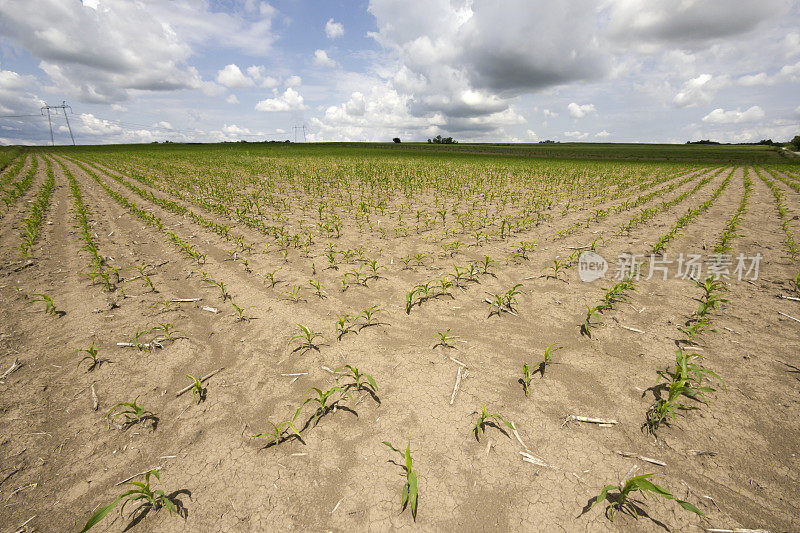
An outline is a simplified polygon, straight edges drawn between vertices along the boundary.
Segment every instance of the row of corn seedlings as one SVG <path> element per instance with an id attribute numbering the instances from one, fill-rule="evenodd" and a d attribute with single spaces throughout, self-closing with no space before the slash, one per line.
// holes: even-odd
<path id="1" fill-rule="evenodd" d="M 100 254 L 99 250 L 91 231 L 90 218 L 89 212 L 83 201 L 83 197 L 78 182 L 63 162 L 56 160 L 69 181 L 73 203 L 73 215 L 77 220 L 76 230 L 78 231 L 78 237 L 83 243 L 80 249 L 90 254 L 89 271 L 81 274 L 91 280 L 93 284 L 99 280 L 102 284 L 105 290 L 110 292 L 116 289 L 115 283 L 120 281 L 119 273 L 107 268 L 104 259 Z M 113 282 L 110 271 L 116 276 Z"/>
<path id="2" fill-rule="evenodd" d="M 613 308 L 613 303 L 613 299 L 625 301 L 624 294 L 635 290 L 636 285 L 635 281 L 638 277 L 635 271 L 627 273 L 625 278 L 612 288 L 605 291 L 603 301 L 595 307 L 586 306 L 587 312 L 583 323 L 580 327 L 583 334 L 589 335 L 592 325 L 592 318 L 599 313 Z M 669 242 L 679 230 L 686 226 L 698 216 L 708 210 L 727 187 L 733 174 L 734 170 L 731 171 L 712 194 L 710 198 L 689 211 L 678 219 L 672 227 L 656 241 L 654 248 L 658 248 L 658 253 L 664 253 Z M 610 296 L 612 298 L 612 302 L 607 301 Z M 615 290 L 618 285 L 620 289 Z"/>
<path id="3" fill-rule="evenodd" d="M 414 306 L 420 306 L 426 301 L 444 296 L 452 296 L 449 289 L 454 288 L 465 289 L 469 282 L 480 283 L 478 275 L 495 275 L 490 272 L 490 268 L 497 263 L 486 256 L 483 261 L 471 261 L 466 268 L 453 265 L 453 274 L 445 274 L 440 280 L 433 280 L 414 286 L 411 291 L 406 293 L 405 309 L 408 315 Z"/>
<path id="4" fill-rule="evenodd" d="M 114 180 L 127 188 L 142 198 L 155 204 L 176 215 L 189 217 L 192 221 L 216 233 L 226 239 L 230 239 L 230 228 L 226 225 L 222 225 L 207 219 L 197 214 L 185 207 L 172 200 L 159 197 L 152 192 L 141 188 L 120 177 L 113 174 L 106 174 Z"/>
<path id="5" fill-rule="evenodd" d="M 13 161 L 9 161 L 4 168 L 4 172 L 0 176 L 0 196 L 2 196 L 5 188 L 13 182 L 16 177 L 20 173 L 24 166 L 31 156 L 27 152 L 16 157 Z"/>
<path id="6" fill-rule="evenodd" d="M 30 188 L 34 177 L 37 171 L 38 159 L 35 155 L 31 157 L 32 162 L 27 171 L 20 179 L 13 183 L 3 192 L 1 200 L 3 201 L 5 207 L 5 211 L 3 214 L 7 213 L 9 209 L 16 201 L 20 197 Z"/>
<path id="7" fill-rule="evenodd" d="M 165 230 L 162 220 L 159 217 L 147 210 L 140 208 L 126 197 L 115 191 L 110 187 L 93 172 L 76 161 L 77 166 L 96 181 L 118 204 L 127 209 L 138 218 L 147 224 L 155 227 L 166 235 L 169 240 L 178 247 L 199 263 L 204 263 L 206 259 L 206 255 L 196 250 L 195 246 L 183 240 L 176 234 L 169 230 Z"/>
<path id="8" fill-rule="evenodd" d="M 46 174 L 47 178 L 40 188 L 33 202 L 30 206 L 27 218 L 23 219 L 23 226 L 21 230 L 22 241 L 18 248 L 21 256 L 27 259 L 30 255 L 31 249 L 39 237 L 44 214 L 48 207 L 54 186 L 54 176 L 52 167 L 49 159 L 45 159 L 46 167 Z"/>
<path id="9" fill-rule="evenodd" d="M 652 219 L 658 214 L 680 203 L 688 197 L 694 194 L 714 178 L 724 171 L 724 167 L 701 180 L 691 189 L 684 192 L 672 199 L 663 201 L 658 205 L 653 207 L 644 209 L 635 216 L 626 222 L 620 225 L 618 234 L 623 234 L 628 232 L 633 228 Z M 733 168 L 729 175 L 733 173 Z"/>
<path id="10" fill-rule="evenodd" d="M 618 204 L 606 209 L 596 209 L 592 213 L 586 220 L 576 222 L 564 229 L 557 232 L 554 238 L 556 240 L 561 239 L 576 232 L 580 229 L 589 227 L 591 222 L 599 222 L 608 216 L 613 213 L 619 213 L 635 208 L 648 202 L 654 198 L 663 196 L 697 178 L 701 174 L 693 173 L 688 176 L 684 177 L 665 186 L 639 196 L 633 199 L 627 199 Z"/>
<path id="11" fill-rule="evenodd" d="M 775 184 L 772 180 L 761 174 L 757 168 L 755 168 L 756 175 L 765 183 L 773 194 L 784 234 L 784 241 L 788 250 L 792 262 L 796 261 L 800 255 L 800 243 L 796 240 L 794 231 L 791 226 L 792 215 L 784 200 L 784 193 L 782 189 Z"/>
<path id="12" fill-rule="evenodd" d="M 364 392 L 375 398 L 378 390 L 377 384 L 372 376 L 361 371 L 353 365 L 346 364 L 332 371 L 337 385 L 324 391 L 317 387 L 307 388 L 304 394 L 313 393 L 306 398 L 295 411 L 291 418 L 278 424 L 266 420 L 271 427 L 267 432 L 251 436 L 251 438 L 264 438 L 268 437 L 272 439 L 266 446 L 274 446 L 294 437 L 303 442 L 301 434 L 307 427 L 317 425 L 320 418 L 337 409 L 345 398 L 353 399 L 352 392 Z M 307 404 L 311 404 L 313 411 L 310 417 L 299 429 L 295 424 Z"/>
<path id="13" fill-rule="evenodd" d="M 660 426 L 674 421 L 679 412 L 699 409 L 697 405 L 686 405 L 684 398 L 697 402 L 704 402 L 706 393 L 717 391 L 712 386 L 703 384 L 704 378 L 713 378 L 724 387 L 724 382 L 717 374 L 701 365 L 702 356 L 694 352 L 693 346 L 703 333 L 716 331 L 711 328 L 712 313 L 717 310 L 721 310 L 728 301 L 725 295 L 727 288 L 724 279 L 711 275 L 702 280 L 695 280 L 695 285 L 702 290 L 698 308 L 678 330 L 686 336 L 688 345 L 675 351 L 676 359 L 674 372 L 659 371 L 659 379 L 653 390 L 667 389 L 667 397 L 657 399 L 648 411 L 644 426 L 654 436 Z M 745 213 L 752 188 L 752 184 L 745 167 L 744 178 L 744 191 L 738 208 L 723 230 L 715 250 L 719 254 L 729 251 L 731 241 L 737 236 L 736 229 Z M 666 383 L 661 383 L 662 378 Z"/>
<path id="14" fill-rule="evenodd" d="M 737 210 L 726 225 L 723 231 L 719 241 L 714 250 L 718 255 L 730 251 L 730 242 L 737 236 L 736 231 L 740 221 L 747 207 L 752 188 L 752 181 L 748 174 L 748 166 L 744 167 L 744 192 Z"/>
<path id="15" fill-rule="evenodd" d="M 668 231 L 660 236 L 658 240 L 653 245 L 651 252 L 654 254 L 659 254 L 665 251 L 669 243 L 678 233 L 681 230 L 694 220 L 696 217 L 705 212 L 713 205 L 713 203 L 722 193 L 729 183 L 733 174 L 733 169 L 718 188 L 714 192 L 711 198 L 700 204 L 696 207 L 690 209 L 676 221 Z"/>

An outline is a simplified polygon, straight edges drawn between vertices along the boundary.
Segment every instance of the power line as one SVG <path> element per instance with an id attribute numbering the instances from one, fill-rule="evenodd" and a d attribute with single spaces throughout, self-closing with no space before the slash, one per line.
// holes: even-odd
<path id="1" fill-rule="evenodd" d="M 67 125 L 72 141 L 73 145 L 76 145 L 73 133 L 71 129 L 66 111 L 67 107 L 72 112 L 71 106 L 67 105 L 64 100 L 60 106 L 51 106 L 46 103 L 41 109 L 43 116 L 46 110 L 50 131 L 51 143 L 54 147 L 54 138 L 51 119 L 50 110 L 52 109 L 56 110 L 61 109 L 64 113 Z"/>

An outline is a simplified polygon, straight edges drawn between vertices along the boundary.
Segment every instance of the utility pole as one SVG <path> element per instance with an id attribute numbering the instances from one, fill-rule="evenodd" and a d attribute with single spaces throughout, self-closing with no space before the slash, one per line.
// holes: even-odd
<path id="1" fill-rule="evenodd" d="M 62 101 L 62 105 L 60 106 L 64 112 L 66 121 L 73 145 L 74 146 L 76 145 L 75 141 L 71 127 L 69 123 L 68 116 L 65 109 L 69 108 L 71 114 L 73 112 L 71 106 L 67 105 L 65 101 Z"/>
<path id="2" fill-rule="evenodd" d="M 71 106 L 67 105 L 64 100 L 60 106 L 50 106 L 46 103 L 41 109 L 43 116 L 46 109 L 50 130 L 51 139 L 51 143 L 54 147 L 54 140 L 50 110 L 53 109 L 55 110 L 60 109 L 64 112 L 67 125 L 69 130 L 73 145 L 76 144 L 72 130 L 68 120 L 68 116 L 66 110 L 68 107 L 71 113 L 72 111 Z"/>
<path id="3" fill-rule="evenodd" d="M 55 146 L 54 145 L 54 139 L 53 134 L 52 123 L 51 119 L 50 112 L 51 107 L 45 103 L 45 104 L 46 105 L 41 108 L 42 115 L 44 115 L 44 111 L 46 110 L 47 112 L 47 116 L 49 125 L 51 140 L 51 145 Z"/>
<path id="4" fill-rule="evenodd" d="M 292 128 L 294 132 L 294 141 L 296 144 L 297 140 L 297 134 L 298 130 L 302 130 L 303 134 L 303 142 L 306 142 L 306 129 L 307 129 L 305 124 L 301 125 L 303 126 L 294 125 Z"/>

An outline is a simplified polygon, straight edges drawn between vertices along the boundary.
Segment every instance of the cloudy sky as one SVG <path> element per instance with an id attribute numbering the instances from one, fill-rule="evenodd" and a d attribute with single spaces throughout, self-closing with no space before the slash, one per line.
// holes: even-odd
<path id="1" fill-rule="evenodd" d="M 312 141 L 387 141 L 396 135 L 411 142 L 440 134 L 464 141 L 534 142 L 539 140 L 673 142 L 705 138 L 726 142 L 789 139 L 800 132 L 800 0 L 573 0 L 562 2 L 523 0 L 73 0 L 0 0 L 0 144 L 48 144 L 48 120 L 40 114 L 41 105 L 67 102 L 74 111 L 69 117 L 78 144 L 163 141 L 280 140 L 297 138 Z M 57 144 L 70 142 L 63 112 L 52 118 Z"/>

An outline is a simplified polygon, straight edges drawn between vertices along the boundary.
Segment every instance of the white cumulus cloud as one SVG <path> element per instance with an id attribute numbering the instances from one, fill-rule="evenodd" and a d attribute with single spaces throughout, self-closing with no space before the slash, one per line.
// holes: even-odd
<path id="1" fill-rule="evenodd" d="M 758 106 L 753 106 L 742 112 L 738 110 L 725 111 L 720 108 L 715 109 L 710 113 L 701 119 L 705 122 L 719 124 L 730 124 L 752 122 L 758 121 L 764 118 L 765 114 L 762 108 Z"/>
<path id="2" fill-rule="evenodd" d="M 235 89 L 240 88 L 252 87 L 256 84 L 252 79 L 244 75 L 244 74 L 236 64 L 228 64 L 221 70 L 217 71 L 216 82 L 226 87 Z"/>
<path id="3" fill-rule="evenodd" d="M 314 57 L 312 61 L 314 65 L 324 67 L 336 67 L 337 63 L 332 59 L 328 56 L 326 51 L 320 49 L 316 49 L 314 53 Z"/>
<path id="4" fill-rule="evenodd" d="M 333 18 L 330 18 L 326 23 L 325 28 L 325 32 L 326 36 L 330 39 L 334 39 L 340 37 L 344 34 L 344 25 L 338 22 L 335 22 Z"/>
<path id="5" fill-rule="evenodd" d="M 718 91 L 730 83 L 729 77 L 725 75 L 715 77 L 710 74 L 704 73 L 685 82 L 672 101 L 676 106 L 681 108 L 710 103 Z"/>
<path id="6" fill-rule="evenodd" d="M 292 88 L 288 87 L 283 94 L 271 99 L 266 99 L 258 102 L 254 108 L 258 111 L 266 112 L 297 111 L 306 109 L 302 96 Z"/>
<path id="7" fill-rule="evenodd" d="M 592 104 L 588 104 L 580 105 L 574 102 L 572 102 L 567 106 L 570 117 L 577 119 L 583 118 L 588 115 L 596 112 L 595 106 Z"/>

